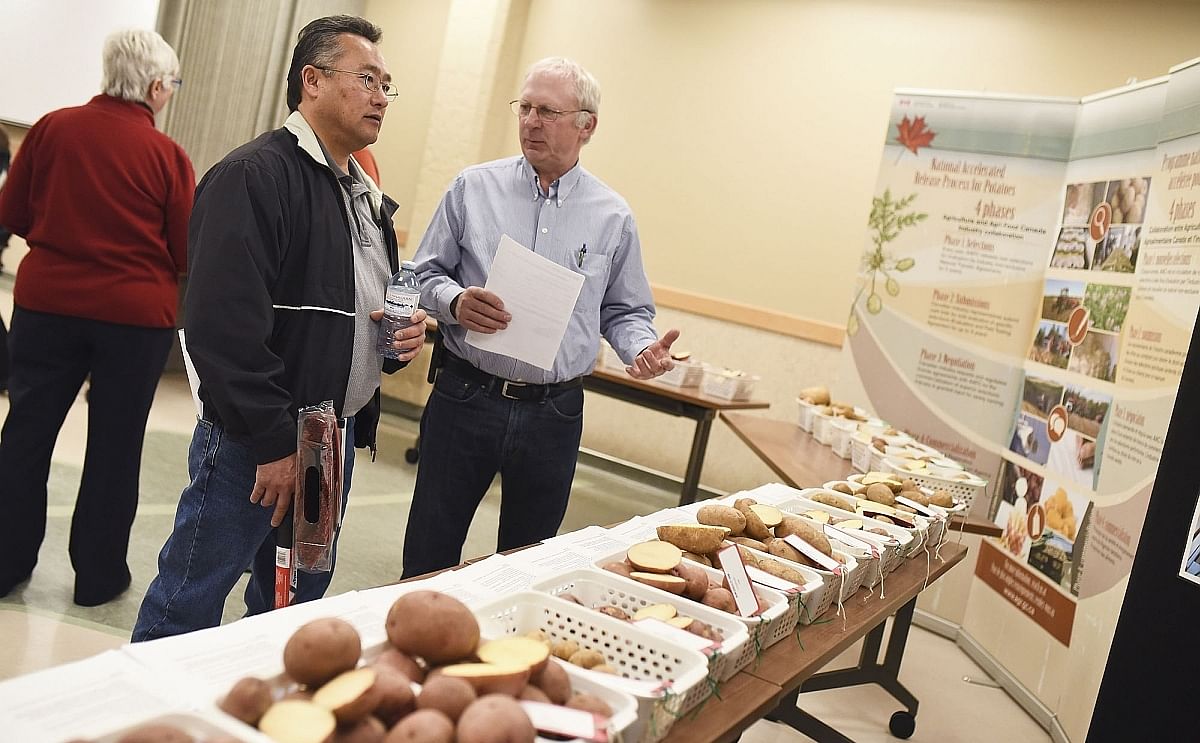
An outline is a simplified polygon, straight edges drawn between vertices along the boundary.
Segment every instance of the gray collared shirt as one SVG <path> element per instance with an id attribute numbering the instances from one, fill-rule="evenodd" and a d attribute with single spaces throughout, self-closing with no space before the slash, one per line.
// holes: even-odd
<path id="1" fill-rule="evenodd" d="M 622 197 L 578 164 L 551 185 L 548 193 L 541 193 L 533 168 L 520 156 L 472 166 L 459 174 L 442 199 L 414 257 L 422 289 L 422 307 L 438 320 L 448 349 L 488 373 L 511 380 L 538 383 L 560 382 L 585 375 L 593 369 L 602 334 L 627 364 L 656 339 L 653 298 L 643 269 L 639 238 L 631 210 Z M 550 260 L 584 275 L 585 281 L 551 371 L 465 344 L 465 329 L 450 314 L 450 303 L 469 286 L 484 286 L 503 233 Z"/>
<path id="2" fill-rule="evenodd" d="M 342 199 L 350 229 L 355 279 L 355 297 L 354 338 L 350 372 L 342 415 L 347 418 L 355 415 L 371 400 L 380 384 L 382 358 L 376 348 L 379 323 L 370 320 L 370 312 L 383 307 L 386 287 L 391 275 L 383 231 L 377 220 L 381 218 L 382 194 L 351 156 L 349 163 L 349 173 L 341 170 L 298 111 L 288 116 L 287 125 L 297 136 L 301 147 L 318 162 L 330 168 L 339 182 Z"/>

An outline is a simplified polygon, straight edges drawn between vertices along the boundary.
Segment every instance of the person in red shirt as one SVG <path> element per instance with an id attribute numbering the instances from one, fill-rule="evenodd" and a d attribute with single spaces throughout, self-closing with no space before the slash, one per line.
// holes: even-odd
<path id="1" fill-rule="evenodd" d="M 46 530 L 47 484 L 52 452 L 63 422 L 85 379 L 89 379 L 87 441 L 84 466 L 71 526 L 69 552 L 75 573 L 74 602 L 87 607 L 102 604 L 122 593 L 132 581 L 126 561 L 130 531 L 138 502 L 140 460 L 147 416 L 172 342 L 178 299 L 178 280 L 186 265 L 186 236 L 195 185 L 194 171 L 184 149 L 155 128 L 155 115 L 165 107 L 181 84 L 178 58 L 170 46 L 154 31 L 130 30 L 108 36 L 103 49 L 103 92 L 84 105 L 50 112 L 32 126 L 16 155 L 0 198 L 0 224 L 26 239 L 29 249 L 16 277 L 10 338 L 9 411 L 0 434 L 0 511 L 5 514 L 6 538 L 0 541 L 0 598 L 31 577 Z"/>

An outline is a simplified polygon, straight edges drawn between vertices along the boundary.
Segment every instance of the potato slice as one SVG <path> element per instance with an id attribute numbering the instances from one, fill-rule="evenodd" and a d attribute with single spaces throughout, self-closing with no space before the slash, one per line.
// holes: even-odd
<path id="1" fill-rule="evenodd" d="M 354 723 L 370 714 L 378 705 L 382 697 L 382 691 L 376 688 L 376 671 L 369 667 L 364 667 L 342 673 L 319 688 L 314 694 L 312 702 L 333 712 L 339 724 Z"/>
<path id="2" fill-rule="evenodd" d="M 651 604 L 643 607 L 634 613 L 634 621 L 649 618 L 653 618 L 665 621 L 671 620 L 677 616 L 677 611 L 674 606 L 667 604 Z"/>
<path id="3" fill-rule="evenodd" d="M 757 514 L 767 528 L 773 528 L 781 522 L 783 517 L 782 513 L 778 508 L 765 504 L 758 503 L 750 505 L 750 510 Z"/>
<path id="4" fill-rule="evenodd" d="M 262 717 L 259 723 L 259 728 L 261 732 L 278 743 L 325 743 L 333 734 L 336 728 L 336 719 L 333 713 L 327 709 L 312 702 L 297 700 L 286 700 L 274 703 Z"/>
<path id="5" fill-rule="evenodd" d="M 548 661 L 550 654 L 548 645 L 541 641 L 527 637 L 511 636 L 481 643 L 476 653 L 481 661 L 499 666 L 525 666 L 533 674 L 539 673 Z"/>
<path id="6" fill-rule="evenodd" d="M 640 572 L 633 572 L 630 577 L 635 580 L 643 583 L 677 595 L 682 594 L 686 588 L 688 583 L 685 579 L 672 575 L 667 575 L 658 573 Z"/>
<path id="7" fill-rule="evenodd" d="M 827 512 L 818 510 L 812 510 L 801 514 L 805 517 L 822 524 L 830 523 L 831 519 L 831 515 Z"/>
<path id="8" fill-rule="evenodd" d="M 676 616 L 667 620 L 667 623 L 677 628 L 688 630 L 695 620 L 691 617 L 681 616 Z"/>
<path id="9" fill-rule="evenodd" d="M 847 530 L 861 530 L 863 527 L 863 521 L 856 519 L 846 519 L 836 524 L 836 527 Z"/>
<path id="10" fill-rule="evenodd" d="M 441 673 L 452 678 L 459 678 L 468 682 L 480 696 L 493 693 L 505 694 L 512 697 L 518 696 L 528 682 L 531 670 L 526 666 L 516 665 L 498 665 L 490 663 L 462 663 L 443 667 Z"/>
<path id="11" fill-rule="evenodd" d="M 682 550 L 675 544 L 660 540 L 653 540 L 633 545 L 627 550 L 627 559 L 639 571 L 655 573 L 668 573 L 676 567 L 682 559 Z M 659 532 L 661 537 L 661 526 Z"/>
<path id="12" fill-rule="evenodd" d="M 696 524 L 671 524 L 657 527 L 657 534 L 660 540 L 670 543 L 681 550 L 701 554 L 707 554 L 717 550 L 726 536 L 728 531 L 725 527 Z"/>

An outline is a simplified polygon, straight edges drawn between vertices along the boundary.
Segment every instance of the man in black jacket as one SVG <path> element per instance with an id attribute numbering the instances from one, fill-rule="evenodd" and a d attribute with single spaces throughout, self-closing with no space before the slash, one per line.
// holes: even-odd
<path id="1" fill-rule="evenodd" d="M 249 615 L 266 611 L 273 606 L 275 528 L 288 514 L 296 478 L 298 408 L 332 401 L 346 434 L 343 505 L 351 482 L 354 446 L 374 448 L 381 371 L 395 371 L 418 353 L 424 341 L 424 312 L 414 313 L 411 326 L 395 333 L 400 362 L 383 362 L 375 342 L 387 280 L 398 268 L 396 237 L 390 220 L 397 207 L 362 172 L 350 154 L 376 140 L 388 103 L 396 96 L 379 49 L 380 29 L 359 17 L 337 16 L 313 21 L 300 32 L 288 76 L 289 116 L 284 126 L 238 148 L 210 170 L 198 186 L 189 233 L 189 284 L 185 302 L 187 349 L 199 377 L 202 412 L 189 450 L 190 483 L 181 495 L 173 531 L 159 555 L 159 573 L 148 589 L 132 636 L 135 642 L 219 625 L 225 599 L 248 564 L 252 573 L 245 595 Z M 322 597 L 332 573 L 300 574 L 295 602 Z"/>

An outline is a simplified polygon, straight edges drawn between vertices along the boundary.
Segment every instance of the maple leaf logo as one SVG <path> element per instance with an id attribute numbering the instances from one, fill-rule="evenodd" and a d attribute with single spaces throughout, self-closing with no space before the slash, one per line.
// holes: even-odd
<path id="1" fill-rule="evenodd" d="M 929 146 L 935 137 L 937 133 L 927 128 L 924 116 L 918 116 L 910 119 L 906 114 L 898 125 L 898 134 L 896 141 L 914 154 L 918 154 L 919 148 Z"/>

